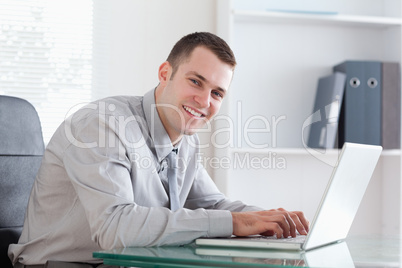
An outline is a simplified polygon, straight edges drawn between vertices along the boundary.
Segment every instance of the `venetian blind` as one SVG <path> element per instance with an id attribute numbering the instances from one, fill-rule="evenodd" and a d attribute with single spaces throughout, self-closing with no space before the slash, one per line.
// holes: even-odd
<path id="1" fill-rule="evenodd" d="M 92 100 L 93 72 L 93 0 L 0 0 L 0 94 L 20 97 L 26 99 L 34 105 L 40 117 L 45 143 L 47 143 L 58 126 L 63 121 L 70 110 L 78 105 Z"/>

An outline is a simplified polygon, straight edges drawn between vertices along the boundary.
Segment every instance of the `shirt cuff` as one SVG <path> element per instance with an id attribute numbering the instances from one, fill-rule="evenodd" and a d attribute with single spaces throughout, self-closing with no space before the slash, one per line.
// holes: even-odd
<path id="1" fill-rule="evenodd" d="M 208 237 L 228 237 L 232 235 L 233 231 L 233 222 L 231 212 L 226 210 L 206 210 L 208 211 L 209 223 L 209 228 Z"/>
<path id="2" fill-rule="evenodd" d="M 258 211 L 262 211 L 267 210 L 259 207 L 253 206 L 248 206 L 246 207 L 243 209 L 242 208 L 242 212 L 247 212 Z"/>

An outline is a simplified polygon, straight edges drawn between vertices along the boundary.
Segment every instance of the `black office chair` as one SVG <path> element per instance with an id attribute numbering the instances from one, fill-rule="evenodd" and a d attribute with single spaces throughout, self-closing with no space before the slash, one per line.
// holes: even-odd
<path id="1" fill-rule="evenodd" d="M 40 165 L 44 150 L 44 145 L 39 117 L 33 106 L 25 100 L 19 98 L 0 95 L 0 267 L 13 267 L 9 259 L 7 253 L 9 244 L 13 243 L 17 243 L 21 233 L 27 204 L 32 186 Z"/>

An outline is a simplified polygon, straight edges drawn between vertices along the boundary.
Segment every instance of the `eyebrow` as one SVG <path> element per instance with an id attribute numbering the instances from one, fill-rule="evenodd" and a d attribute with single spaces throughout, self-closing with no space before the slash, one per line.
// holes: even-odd
<path id="1" fill-rule="evenodd" d="M 210 82 L 203 76 L 195 71 L 190 71 L 185 74 L 187 75 L 194 75 L 202 81 L 208 84 L 210 84 Z M 216 87 L 215 89 L 225 94 L 226 92 L 226 90 L 225 89 L 220 87 Z"/>

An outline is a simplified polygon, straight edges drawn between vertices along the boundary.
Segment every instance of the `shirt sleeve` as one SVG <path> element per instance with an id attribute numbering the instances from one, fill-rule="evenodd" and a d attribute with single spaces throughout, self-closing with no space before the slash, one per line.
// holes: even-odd
<path id="1" fill-rule="evenodd" d="M 183 208 L 173 212 L 164 207 L 148 207 L 140 206 L 134 202 L 130 171 L 131 166 L 123 145 L 112 128 L 103 127 L 97 117 L 91 119 L 87 118 L 83 124 L 75 129 L 75 142 L 66 149 L 63 156 L 63 164 L 78 197 L 77 206 L 81 205 L 90 228 L 92 240 L 99 244 L 100 248 L 107 249 L 132 246 L 148 246 L 175 245 L 188 243 L 199 237 L 218 236 L 230 236 L 232 232 L 232 220 L 230 211 L 224 210 L 210 210 L 201 208 L 187 209 Z M 108 142 L 104 143 L 100 140 L 96 140 L 101 127 L 105 129 L 104 137 L 108 140 L 114 140 L 113 147 Z"/>

